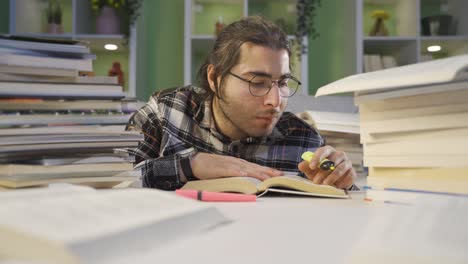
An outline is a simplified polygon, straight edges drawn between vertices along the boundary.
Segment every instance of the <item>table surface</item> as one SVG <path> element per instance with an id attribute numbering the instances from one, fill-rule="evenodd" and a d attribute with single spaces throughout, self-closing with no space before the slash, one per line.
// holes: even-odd
<path id="1" fill-rule="evenodd" d="M 231 221 L 201 233 L 181 238 L 151 252 L 144 253 L 136 259 L 132 257 L 131 262 L 136 263 L 151 263 L 151 261 L 174 263 L 251 263 L 258 261 L 262 263 L 286 263 L 292 261 L 309 262 L 317 259 L 322 263 L 345 263 L 353 244 L 366 225 L 370 211 L 386 205 L 364 202 L 365 193 L 360 192 L 351 194 L 352 199 L 340 199 L 301 197 L 259 197 L 257 202 L 245 203 L 212 203 Z"/>

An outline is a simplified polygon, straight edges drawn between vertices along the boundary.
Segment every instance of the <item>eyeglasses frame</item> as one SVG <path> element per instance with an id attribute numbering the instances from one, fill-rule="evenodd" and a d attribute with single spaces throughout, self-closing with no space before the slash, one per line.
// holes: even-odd
<path id="1" fill-rule="evenodd" d="M 231 72 L 227 72 L 231 75 L 242 81 L 249 83 L 249 91 L 252 96 L 257 97 L 262 97 L 266 95 L 270 92 L 273 87 L 273 83 L 276 83 L 279 89 L 279 87 L 278 82 L 284 78 L 276 80 L 271 80 L 272 85 L 271 86 L 265 94 L 261 95 L 254 95 L 251 90 L 251 86 L 252 80 L 258 76 L 258 75 L 253 76 L 250 80 L 244 78 L 238 75 Z M 286 98 L 292 97 L 299 89 L 302 84 L 296 77 L 290 75 L 290 76 L 285 77 L 296 81 L 298 84 L 297 89 L 295 89 L 294 93 L 288 96 L 284 96 L 280 94 L 281 97 Z"/>

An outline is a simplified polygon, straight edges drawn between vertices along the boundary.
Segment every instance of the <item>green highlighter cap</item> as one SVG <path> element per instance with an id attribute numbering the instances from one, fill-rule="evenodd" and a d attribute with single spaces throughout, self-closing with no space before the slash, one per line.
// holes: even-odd
<path id="1" fill-rule="evenodd" d="M 303 153 L 301 157 L 304 160 L 310 162 L 312 159 L 314 155 L 314 153 L 310 151 L 307 151 Z"/>

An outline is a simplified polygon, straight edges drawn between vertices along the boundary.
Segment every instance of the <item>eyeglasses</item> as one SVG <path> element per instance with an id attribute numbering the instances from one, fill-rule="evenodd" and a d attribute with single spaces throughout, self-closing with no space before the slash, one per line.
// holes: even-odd
<path id="1" fill-rule="evenodd" d="M 267 95 L 273 87 L 273 83 L 276 83 L 279 89 L 281 97 L 290 97 L 294 95 L 298 90 L 301 83 L 296 77 L 290 76 L 284 77 L 280 79 L 273 81 L 271 78 L 263 76 L 257 76 L 259 75 L 253 77 L 249 80 L 241 77 L 229 71 L 229 74 L 245 82 L 249 83 L 249 90 L 252 95 L 256 97 L 261 97 Z"/>

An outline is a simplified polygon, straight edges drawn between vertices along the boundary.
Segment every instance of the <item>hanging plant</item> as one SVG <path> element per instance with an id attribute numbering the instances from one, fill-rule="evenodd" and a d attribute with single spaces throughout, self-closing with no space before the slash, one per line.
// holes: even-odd
<path id="1" fill-rule="evenodd" d="M 321 0 L 297 0 L 296 9 L 296 15 L 297 19 L 296 23 L 295 40 L 295 45 L 299 59 L 301 61 L 301 55 L 307 53 L 307 47 L 303 40 L 305 36 L 310 36 L 314 39 L 320 35 L 316 30 L 314 23 L 314 18 L 316 15 L 316 10 L 321 4 Z"/>

